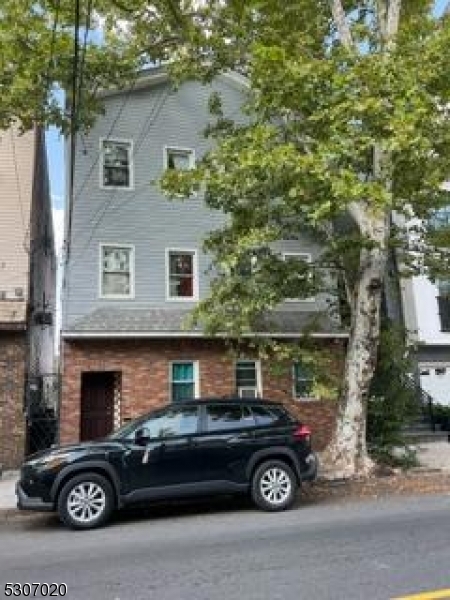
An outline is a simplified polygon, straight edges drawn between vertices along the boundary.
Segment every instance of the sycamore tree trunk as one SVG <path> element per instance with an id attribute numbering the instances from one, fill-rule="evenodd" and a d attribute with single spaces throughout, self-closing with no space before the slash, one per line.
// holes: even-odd
<path id="1" fill-rule="evenodd" d="M 325 464 L 331 468 L 334 476 L 350 477 L 358 474 L 365 475 L 371 470 L 372 464 L 367 452 L 366 437 L 366 427 L 368 392 L 375 369 L 380 330 L 380 315 L 382 291 L 387 260 L 387 241 L 389 233 L 389 209 L 384 210 L 371 208 L 363 201 L 348 208 L 359 228 L 362 239 L 372 242 L 372 246 L 361 249 L 359 267 L 351 299 L 351 329 L 346 358 L 344 378 L 344 389 L 339 404 L 335 431 L 331 442 L 324 455 Z M 399 25 L 402 4 L 402 0 L 376 0 L 375 4 L 381 45 L 386 53 L 394 48 Z M 342 44 L 350 53 L 359 51 L 353 39 L 350 25 L 342 0 L 329 0 L 332 16 Z M 374 148 L 373 177 L 379 181 L 383 181 L 390 189 L 389 170 L 390 156 L 377 144 Z"/>
<path id="2" fill-rule="evenodd" d="M 386 215 L 379 219 L 368 218 L 363 228 L 367 239 L 373 241 L 373 247 L 362 249 L 360 253 L 359 268 L 352 293 L 351 320 L 350 334 L 345 362 L 344 387 L 338 406 L 335 430 L 330 444 L 324 454 L 324 462 L 332 471 L 333 477 L 351 477 L 357 475 L 367 475 L 371 470 L 373 465 L 368 455 L 366 440 L 367 403 L 370 384 L 375 370 L 380 330 L 380 319 L 382 292 L 387 260 L 386 241 L 389 229 L 388 219 Z"/>

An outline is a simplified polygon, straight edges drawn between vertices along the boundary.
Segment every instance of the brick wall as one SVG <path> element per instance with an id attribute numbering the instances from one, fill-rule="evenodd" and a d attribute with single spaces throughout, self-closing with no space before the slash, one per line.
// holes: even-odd
<path id="1" fill-rule="evenodd" d="M 25 444 L 25 421 L 23 412 L 24 400 L 26 339 L 24 332 L 10 332 L 0 331 L 0 463 L 4 469 L 17 468 L 23 460 Z"/>
<path id="2" fill-rule="evenodd" d="M 129 419 L 167 403 L 169 399 L 169 362 L 177 360 L 195 360 L 200 362 L 200 392 L 202 397 L 212 397 L 229 396 L 235 393 L 234 359 L 224 348 L 224 344 L 216 340 L 177 339 L 173 340 L 117 340 L 65 342 L 63 346 L 63 381 L 60 420 L 60 435 L 62 443 L 77 441 L 79 436 L 80 418 L 80 398 L 82 373 L 92 371 L 120 371 L 122 376 L 121 419 Z M 298 416 L 313 428 L 316 448 L 322 449 L 329 440 L 335 414 L 334 402 L 326 401 L 292 401 L 292 385 L 289 368 L 285 368 L 285 375 L 275 375 L 263 366 L 263 389 L 264 397 L 289 403 Z M 342 356 L 342 346 L 337 347 L 337 356 Z"/>

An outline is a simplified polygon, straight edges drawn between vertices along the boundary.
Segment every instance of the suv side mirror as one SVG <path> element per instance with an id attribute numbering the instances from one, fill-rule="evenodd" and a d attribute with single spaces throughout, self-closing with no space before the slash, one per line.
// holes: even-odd
<path id="1" fill-rule="evenodd" d="M 136 445 L 143 446 L 147 445 L 149 443 L 150 439 L 150 431 L 148 428 L 144 427 L 143 428 L 139 428 L 135 433 L 135 438 L 134 440 Z"/>

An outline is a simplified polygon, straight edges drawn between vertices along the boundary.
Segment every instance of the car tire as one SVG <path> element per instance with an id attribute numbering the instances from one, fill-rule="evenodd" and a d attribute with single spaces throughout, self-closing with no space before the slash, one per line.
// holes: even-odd
<path id="1" fill-rule="evenodd" d="M 252 498 L 255 504 L 262 510 L 274 512 L 288 509 L 293 503 L 295 499 L 298 485 L 297 479 L 291 467 L 281 460 L 270 460 L 259 465 L 254 472 L 252 480 L 251 491 Z"/>
<path id="2" fill-rule="evenodd" d="M 72 478 L 64 485 L 59 495 L 57 506 L 58 513 L 61 520 L 68 527 L 74 529 L 91 529 L 103 525 L 110 517 L 114 509 L 115 504 L 113 488 L 108 480 L 104 477 L 96 473 L 83 473 Z"/>

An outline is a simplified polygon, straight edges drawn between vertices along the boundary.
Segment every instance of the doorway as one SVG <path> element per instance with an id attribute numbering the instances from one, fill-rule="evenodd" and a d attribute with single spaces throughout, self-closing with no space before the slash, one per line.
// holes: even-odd
<path id="1" fill-rule="evenodd" d="M 117 420 L 117 413 L 120 408 L 120 373 L 114 372 L 90 372 L 86 373 L 82 373 L 81 390 L 80 438 L 80 441 L 85 441 L 99 439 L 105 437 L 113 431 Z"/>

